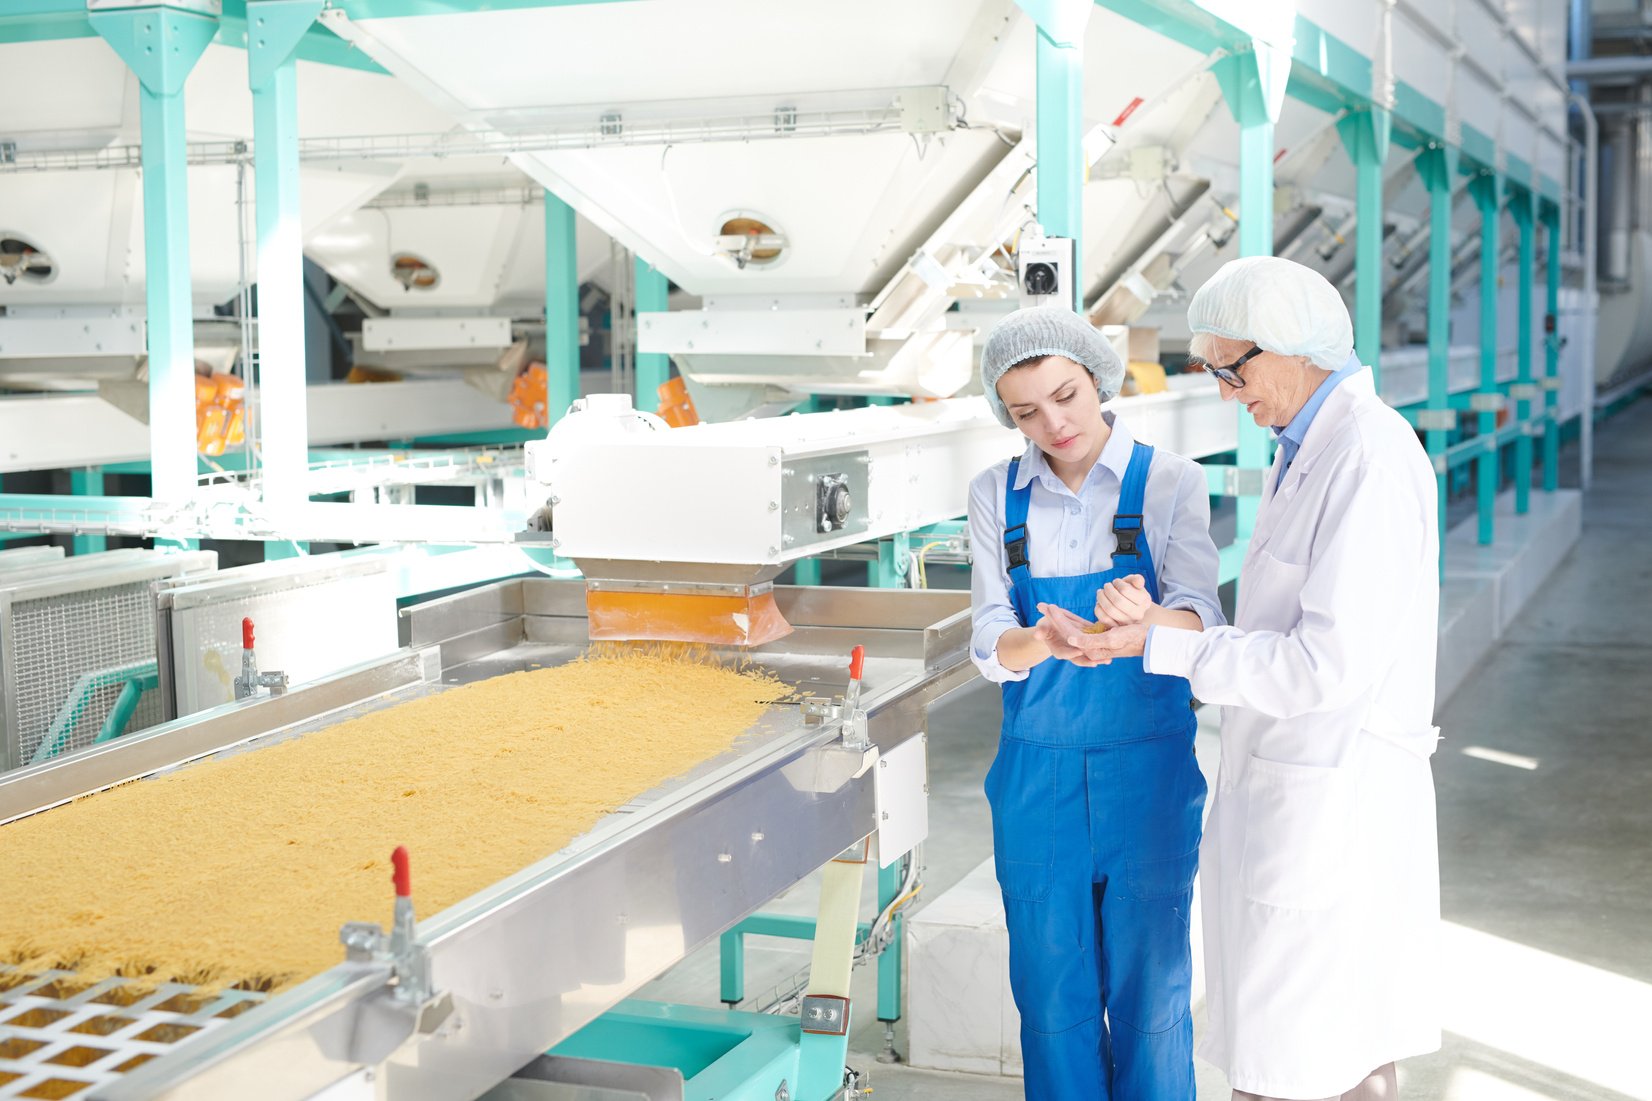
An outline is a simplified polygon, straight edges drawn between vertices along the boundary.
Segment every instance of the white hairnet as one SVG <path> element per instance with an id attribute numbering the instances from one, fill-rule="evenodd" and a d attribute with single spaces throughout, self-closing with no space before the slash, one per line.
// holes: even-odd
<path id="1" fill-rule="evenodd" d="M 1021 309 L 1001 319 L 990 332 L 981 356 L 981 378 L 987 399 L 999 421 L 1007 427 L 1016 427 L 996 389 L 997 383 L 1007 371 L 1018 364 L 1040 356 L 1060 355 L 1080 364 L 1094 377 L 1102 402 L 1116 396 L 1125 375 L 1125 365 L 1109 343 L 1089 321 L 1072 310 L 1059 306 L 1049 305 Z"/>
<path id="2" fill-rule="evenodd" d="M 1194 294 L 1187 311 L 1190 331 L 1253 343 L 1266 351 L 1286 356 L 1305 356 L 1322 369 L 1334 371 L 1344 367 L 1353 351 L 1352 322 L 1341 295 L 1321 274 L 1299 263 L 1276 257 L 1250 257 L 1228 261 Z"/>

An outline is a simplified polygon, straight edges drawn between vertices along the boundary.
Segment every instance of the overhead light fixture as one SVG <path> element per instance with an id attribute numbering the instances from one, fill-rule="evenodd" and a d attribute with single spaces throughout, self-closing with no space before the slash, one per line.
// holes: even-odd
<path id="1" fill-rule="evenodd" d="M 733 262 L 737 268 L 743 270 L 750 266 L 762 267 L 772 265 L 782 259 L 788 246 L 788 239 L 763 219 L 747 213 L 740 213 L 726 217 L 714 237 L 714 246 L 719 255 Z"/>
<path id="2" fill-rule="evenodd" d="M 42 284 L 52 281 L 57 273 L 57 266 L 48 253 L 32 242 L 15 233 L 0 231 L 0 276 L 7 285 L 16 285 L 20 280 L 26 284 Z"/>

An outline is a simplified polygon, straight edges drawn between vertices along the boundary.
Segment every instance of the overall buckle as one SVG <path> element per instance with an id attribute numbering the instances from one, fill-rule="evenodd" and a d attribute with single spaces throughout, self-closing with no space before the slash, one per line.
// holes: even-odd
<path id="1" fill-rule="evenodd" d="M 1115 516 L 1112 530 L 1117 542 L 1115 556 L 1139 556 L 1138 541 L 1142 534 L 1142 514 L 1120 514 Z M 1128 526 L 1121 524 L 1126 520 L 1135 520 L 1134 525 Z"/>

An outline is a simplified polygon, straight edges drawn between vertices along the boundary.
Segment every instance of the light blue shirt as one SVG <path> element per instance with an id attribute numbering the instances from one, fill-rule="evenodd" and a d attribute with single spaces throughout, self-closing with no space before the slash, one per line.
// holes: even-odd
<path id="1" fill-rule="evenodd" d="M 1339 369 L 1324 379 L 1304 405 L 1283 429 L 1275 429 L 1279 445 L 1284 452 L 1276 489 L 1283 481 L 1285 475 L 1303 443 L 1314 418 L 1332 391 L 1344 381 L 1364 367 L 1356 355 L 1350 355 L 1348 361 Z"/>
<path id="2" fill-rule="evenodd" d="M 1029 443 L 1018 469 L 1018 487 L 1032 485 L 1027 525 L 1029 566 L 1033 576 L 1072 576 L 1111 569 L 1116 541 L 1111 528 L 1135 438 L 1122 420 L 1106 412 L 1113 432 L 1076 495 L 1050 468 L 1041 449 Z M 1224 624 L 1217 593 L 1218 554 L 1209 532 L 1209 505 L 1206 475 L 1196 463 L 1179 455 L 1157 449 L 1144 493 L 1143 524 L 1159 584 L 1161 607 L 1195 611 L 1207 627 Z M 1005 496 L 1008 460 L 977 474 L 970 487 L 969 526 L 972 558 L 972 659 L 985 678 L 995 683 L 1024 680 L 1029 672 L 1008 670 L 997 660 L 997 643 L 1005 631 L 1020 625 L 1012 604 L 1003 543 Z"/>

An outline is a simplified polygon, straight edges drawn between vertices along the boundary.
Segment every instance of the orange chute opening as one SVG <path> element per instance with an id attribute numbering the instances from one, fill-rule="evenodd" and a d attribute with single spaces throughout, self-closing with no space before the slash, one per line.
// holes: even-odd
<path id="1" fill-rule="evenodd" d="M 587 590 L 588 631 L 590 640 L 664 641 L 751 648 L 789 635 L 793 629 L 778 608 L 772 589 L 743 595 Z"/>

